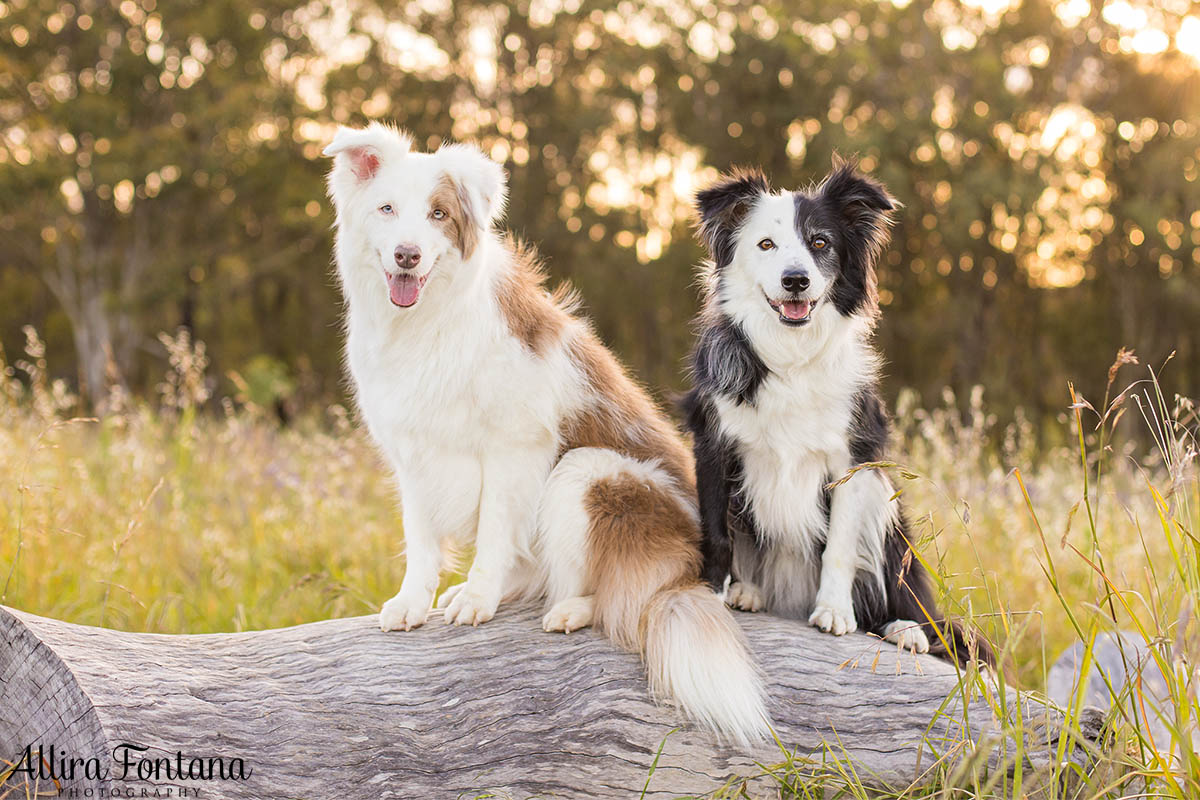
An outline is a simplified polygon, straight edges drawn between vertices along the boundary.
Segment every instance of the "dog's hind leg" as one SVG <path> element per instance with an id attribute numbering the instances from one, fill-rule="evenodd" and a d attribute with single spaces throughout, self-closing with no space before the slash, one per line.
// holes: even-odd
<path id="1" fill-rule="evenodd" d="M 619 456 L 611 451 L 594 448 L 579 448 L 565 454 L 552 471 L 545 485 L 538 510 L 537 533 L 548 608 L 543 620 L 543 630 L 568 632 L 591 625 L 594 605 L 587 559 L 590 518 L 585 505 L 587 493 L 596 477 L 609 473 L 612 459 Z"/>
<path id="2" fill-rule="evenodd" d="M 911 620 L 894 620 L 883 627 L 882 638 L 886 641 L 897 644 L 900 648 L 910 650 L 916 653 L 929 653 L 930 646 L 928 638 L 919 623 Z"/>
<path id="3" fill-rule="evenodd" d="M 543 628 L 546 632 L 559 632 L 568 633 L 591 625 L 594 614 L 594 595 L 569 597 L 556 603 L 544 614 L 542 622 Z"/>
<path id="4" fill-rule="evenodd" d="M 733 538 L 733 558 L 730 583 L 725 593 L 725 601 L 731 606 L 744 611 L 757 612 L 765 609 L 767 604 L 758 574 L 761 557 L 758 544 L 752 532 L 735 529 L 731 531 Z"/>

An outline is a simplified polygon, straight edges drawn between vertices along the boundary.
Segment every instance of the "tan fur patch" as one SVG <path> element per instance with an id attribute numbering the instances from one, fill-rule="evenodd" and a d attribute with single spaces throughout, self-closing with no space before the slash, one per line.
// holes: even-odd
<path id="1" fill-rule="evenodd" d="M 611 353 L 589 331 L 571 343 L 572 354 L 584 373 L 589 401 L 582 411 L 564 420 L 560 430 L 561 453 L 577 447 L 598 447 L 610 449 L 639 460 L 659 462 L 685 492 L 693 492 L 695 483 L 693 455 L 677 430 L 650 398 L 646 390 L 633 381 Z"/>
<path id="2" fill-rule="evenodd" d="M 642 650 L 644 613 L 652 598 L 660 591 L 697 585 L 700 567 L 700 532 L 694 509 L 695 476 L 692 452 L 670 420 L 589 328 L 575 324 L 565 330 L 567 353 L 582 375 L 582 408 L 562 420 L 559 431 L 559 455 L 578 448 L 604 448 L 641 462 L 658 464 L 665 476 L 656 483 L 624 473 L 600 480 L 590 486 L 583 502 L 589 519 L 588 542 L 589 585 L 595 592 L 595 624 L 607 632 L 617 644 L 634 651 Z M 537 332 L 552 329 L 555 342 L 560 335 L 545 304 L 561 317 L 561 326 L 566 326 L 572 309 L 570 300 L 551 298 L 540 288 L 544 277 L 528 252 L 517 248 L 515 261 L 520 263 L 500 301 L 513 331 L 536 350 L 552 339 L 548 336 L 538 339 Z"/>
<path id="3" fill-rule="evenodd" d="M 570 319 L 570 313 L 575 302 L 569 286 L 564 284 L 551 295 L 544 288 L 547 276 L 535 250 L 509 236 L 505 243 L 511 254 L 511 269 L 500 276 L 496 293 L 497 301 L 511 333 L 535 354 L 544 355 L 552 344 L 560 340 L 564 328 Z"/>
<path id="4" fill-rule="evenodd" d="M 595 482 L 588 491 L 584 504 L 590 520 L 589 541 L 591 585 L 595 587 L 595 621 L 617 644 L 631 650 L 640 651 L 642 642 L 642 614 L 653 596 L 661 590 L 694 583 L 700 570 L 699 531 L 694 518 L 670 488 L 646 483 L 627 473 Z"/>
<path id="5" fill-rule="evenodd" d="M 449 175 L 442 175 L 430 197 L 430 219 L 436 225 L 440 226 L 459 250 L 464 260 L 469 259 L 478 243 L 479 223 L 472 216 L 469 203 L 464 196 L 462 190 Z M 442 209 L 447 216 L 439 220 L 431 217 L 435 209 Z"/>

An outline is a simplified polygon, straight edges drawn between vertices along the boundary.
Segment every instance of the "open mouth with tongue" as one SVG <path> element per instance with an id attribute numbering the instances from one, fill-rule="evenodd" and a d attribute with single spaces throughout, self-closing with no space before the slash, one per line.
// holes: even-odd
<path id="1" fill-rule="evenodd" d="M 786 299 L 780 300 L 774 300 L 763 294 L 771 308 L 778 314 L 780 322 L 792 326 L 801 326 L 810 322 L 812 310 L 816 307 L 817 300 Z"/>
<path id="2" fill-rule="evenodd" d="M 413 306 L 419 298 L 420 293 L 429 275 L 420 276 L 407 272 L 393 275 L 385 270 L 385 275 L 387 280 L 390 300 L 397 307 L 405 308 Z"/>

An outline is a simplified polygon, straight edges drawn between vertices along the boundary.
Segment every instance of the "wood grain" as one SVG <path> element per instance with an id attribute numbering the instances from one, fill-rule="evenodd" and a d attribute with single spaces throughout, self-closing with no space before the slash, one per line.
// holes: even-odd
<path id="1" fill-rule="evenodd" d="M 649 698 L 640 662 L 588 629 L 568 635 L 542 633 L 537 608 L 504 606 L 494 620 L 478 628 L 448 628 L 437 615 L 416 632 L 381 633 L 374 616 L 324 621 L 281 630 L 211 635 L 134 634 L 74 625 L 0 607 L 0 756 L 11 761 L 29 744 L 110 760 L 113 748 L 124 741 L 149 746 L 156 755 L 242 757 L 253 772 L 246 781 L 159 783 L 201 789 L 200 797 L 259 798 L 471 798 L 489 790 L 508 797 L 638 797 L 659 747 L 663 750 L 645 796 L 655 798 L 711 792 L 732 776 L 760 774 L 754 762 L 778 763 L 783 756 L 776 746 L 745 754 L 722 746 Z M 906 784 L 927 771 L 941 754 L 953 760 L 969 750 L 963 743 L 997 735 L 991 707 L 978 699 L 968 704 L 972 730 L 964 729 L 959 679 L 953 667 L 932 657 L 897 653 L 894 647 L 862 634 L 835 638 L 793 621 L 748 614 L 736 614 L 769 681 L 770 707 L 781 740 L 801 755 L 820 755 L 828 745 L 851 756 L 876 781 Z M 1022 713 L 1054 740 L 1057 715 L 1029 699 Z M 75 780 L 64 787 L 112 787 L 114 782 Z M 1024 756 L 1035 763 L 1048 759 L 1034 751 Z M 994 750 L 991 768 L 1004 768 Z M 0 794 L 20 781 L 13 775 Z"/>

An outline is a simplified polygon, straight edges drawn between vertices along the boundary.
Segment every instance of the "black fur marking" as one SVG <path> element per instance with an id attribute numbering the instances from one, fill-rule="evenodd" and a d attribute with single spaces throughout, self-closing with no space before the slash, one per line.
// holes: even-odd
<path id="1" fill-rule="evenodd" d="M 683 406 L 688 429 L 693 432 L 702 533 L 703 579 L 720 592 L 732 567 L 733 540 L 729 524 L 731 509 L 741 507 L 740 487 L 742 479 L 742 464 L 734 445 L 720 434 L 713 398 L 717 396 L 731 397 L 740 404 L 753 404 L 756 393 L 768 374 L 768 369 L 753 349 L 741 328 L 728 318 L 715 312 L 702 316 L 698 342 L 692 354 L 691 370 L 695 387 L 684 397 Z"/>
<path id="2" fill-rule="evenodd" d="M 877 284 L 875 263 L 889 241 L 890 212 L 898 206 L 881 183 L 859 172 L 854 163 L 835 160 L 835 167 L 812 196 L 796 192 L 797 228 L 801 225 L 801 214 L 812 213 L 811 207 L 814 202 L 833 217 L 838 236 L 835 246 L 841 257 L 840 272 L 831 290 L 831 299 L 840 313 L 849 315 L 864 309 L 873 314 L 877 311 Z"/>
<path id="3" fill-rule="evenodd" d="M 732 397 L 742 404 L 752 404 L 756 393 L 770 371 L 751 346 L 740 326 L 725 316 L 715 314 L 712 320 L 705 320 L 699 332 L 699 340 L 692 354 L 692 371 L 697 391 L 707 396 L 720 395 Z"/>
<path id="4" fill-rule="evenodd" d="M 860 392 L 855 401 L 856 406 L 850 432 L 849 450 L 855 465 L 880 461 L 884 458 L 890 431 L 890 420 L 883 402 L 878 394 L 877 388 L 873 385 Z"/>
<path id="5" fill-rule="evenodd" d="M 732 495 L 741 478 L 741 463 L 733 447 L 719 435 L 715 410 L 710 399 L 693 390 L 684 398 L 687 426 L 694 434 L 694 449 L 697 467 L 697 486 L 702 530 L 701 547 L 703 562 L 702 579 L 720 593 L 732 567 L 733 542 L 729 528 L 729 515 Z"/>
<path id="6" fill-rule="evenodd" d="M 734 169 L 731 174 L 724 176 L 714 185 L 698 193 L 696 203 L 699 216 L 698 235 L 708 249 L 718 270 L 729 264 L 734 250 L 734 234 L 755 200 L 760 196 L 771 192 L 765 176 L 758 169 Z"/>

